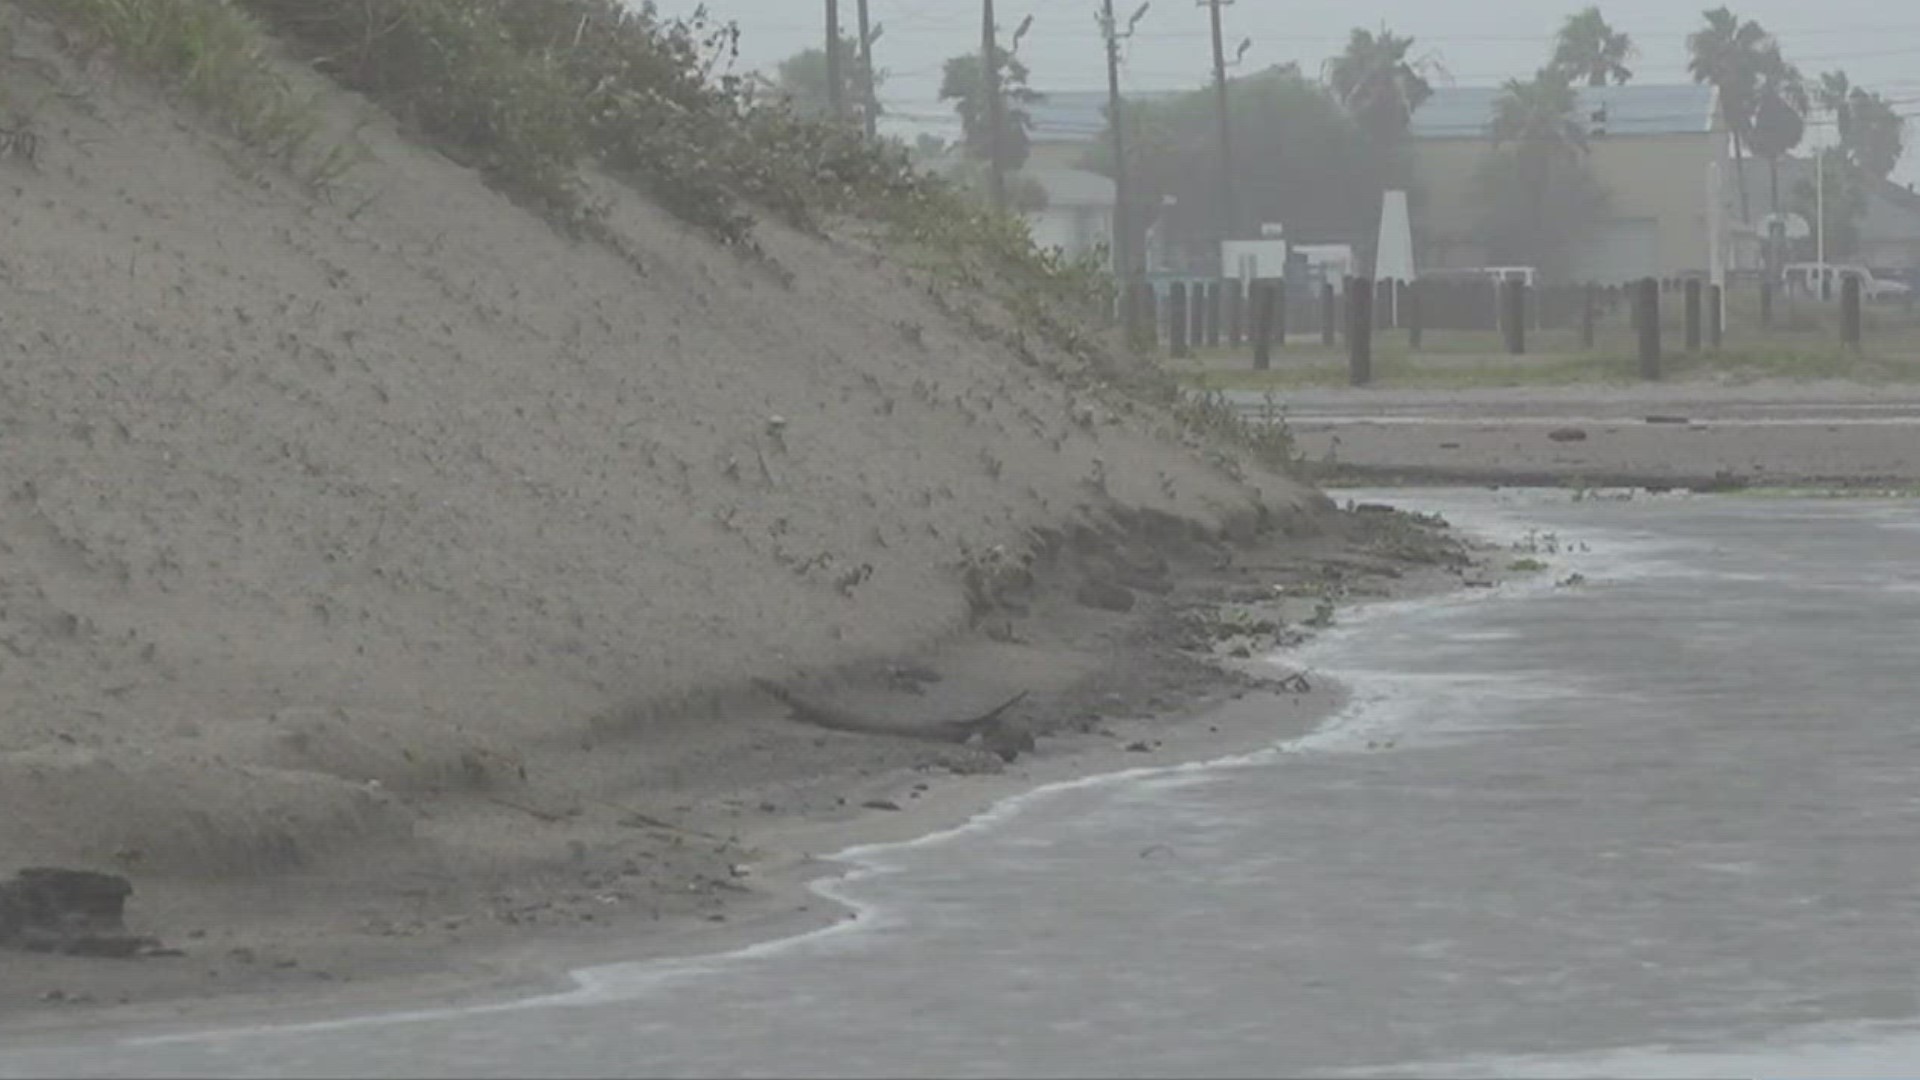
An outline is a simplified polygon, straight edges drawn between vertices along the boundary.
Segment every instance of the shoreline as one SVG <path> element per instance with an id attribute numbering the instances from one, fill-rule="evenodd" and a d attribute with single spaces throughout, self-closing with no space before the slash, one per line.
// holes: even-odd
<path id="1" fill-rule="evenodd" d="M 1265 728 L 1253 710 L 1291 699 L 1247 697 L 1218 708 L 1247 713 L 1238 724 L 1211 711 L 1189 718 L 1178 732 L 1149 720 L 1128 724 L 1122 734 L 1160 734 L 1169 756 L 1148 762 L 1121 751 L 1126 760 L 1095 746 L 1082 747 L 1018 778 L 1002 776 L 919 801 L 913 814 L 872 815 L 841 823 L 780 831 L 836 847 L 823 854 L 802 853 L 778 859 L 751 875 L 761 891 L 743 906 L 758 913 L 720 927 L 682 926 L 610 959 L 603 945 L 560 938 L 526 942 L 496 957 L 509 971 L 491 982 L 454 988 L 449 999 L 430 1004 L 420 1001 L 420 989 L 398 981 L 339 998 L 339 1015 L 313 1018 L 318 1002 L 291 1000 L 262 1005 L 250 1023 L 122 1036 L 132 1044 L 180 1041 L 266 1029 L 327 1030 L 399 1023 L 450 1015 L 538 1008 L 592 999 L 603 974 L 636 967 L 659 967 L 664 976 L 675 966 L 715 963 L 790 947 L 824 932 L 861 929 L 862 912 L 858 904 L 833 895 L 831 886 L 856 880 L 872 867 L 860 857 L 866 852 L 940 842 L 1008 819 L 1027 800 L 1081 785 L 1119 782 L 1131 776 L 1213 766 L 1273 750 L 1310 733 L 1341 714 L 1351 697 L 1347 687 L 1330 684 L 1284 733 Z M 1213 720 L 1204 734 L 1189 728 Z"/>
<path id="2" fill-rule="evenodd" d="M 156 994 L 144 1002 L 87 1010 L 41 1009 L 0 1017 L 0 1029 L 12 1039 L 56 1042 L 77 1032 L 113 1027 L 121 1038 L 142 1039 L 239 1027 L 361 1023 L 371 1014 L 520 1007 L 528 1002 L 583 992 L 592 968 L 714 959 L 746 949 L 769 947 L 858 919 L 856 914 L 819 887 L 861 872 L 856 853 L 864 849 L 930 840 L 974 825 L 1006 804 L 1065 784 L 1104 781 L 1129 772 L 1191 766 L 1257 753 L 1306 734 L 1339 714 L 1350 698 L 1347 688 L 1312 679 L 1309 693 L 1253 689 L 1246 681 L 1292 674 L 1287 658 L 1303 640 L 1255 659 L 1224 660 L 1187 709 L 1103 720 L 1094 732 L 1042 736 L 1042 751 L 997 774 L 933 777 L 915 769 L 893 769 L 871 786 L 896 792 L 898 811 L 862 810 L 834 819 L 796 817 L 744 828 L 733 839 L 740 849 L 758 853 L 741 866 L 740 885 L 712 915 L 685 914 L 650 923 L 612 917 L 589 925 L 537 930 L 486 942 L 452 944 L 427 952 L 428 966 L 315 987 L 267 988 L 249 993 Z M 1440 598 L 1501 573 L 1501 548 L 1476 537 L 1450 537 L 1469 553 L 1471 570 L 1431 567 L 1387 580 L 1387 587 L 1339 604 L 1342 613 L 1384 603 Z"/>

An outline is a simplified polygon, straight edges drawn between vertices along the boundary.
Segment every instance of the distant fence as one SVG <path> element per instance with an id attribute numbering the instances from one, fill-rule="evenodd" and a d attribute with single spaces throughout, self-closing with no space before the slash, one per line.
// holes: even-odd
<path id="1" fill-rule="evenodd" d="M 1818 335 L 1852 350 L 1863 348 L 1869 324 L 1861 280 L 1848 277 L 1830 302 L 1808 297 L 1785 297 L 1767 284 L 1748 282 L 1736 294 L 1696 278 L 1646 279 L 1623 284 L 1529 286 L 1519 281 L 1431 278 L 1406 282 L 1354 278 L 1309 290 L 1277 279 L 1236 280 L 1195 278 L 1133 283 L 1129 296 L 1135 334 L 1164 346 L 1170 356 L 1186 359 L 1206 350 L 1249 348 L 1255 368 L 1265 368 L 1293 342 L 1344 343 L 1357 383 L 1370 379 L 1372 346 L 1379 331 L 1405 331 L 1410 349 L 1419 351 L 1429 334 L 1495 334 L 1494 350 L 1526 356 L 1536 332 L 1548 332 L 1564 343 L 1570 333 L 1581 349 L 1593 349 L 1602 327 L 1629 327 L 1644 377 L 1657 378 L 1670 331 L 1690 354 L 1723 347 L 1728 309 L 1737 299 L 1744 319 L 1763 330 Z M 1891 306 L 1911 314 L 1916 300 L 1910 292 Z M 1809 305 L 1820 305 L 1810 318 Z"/>

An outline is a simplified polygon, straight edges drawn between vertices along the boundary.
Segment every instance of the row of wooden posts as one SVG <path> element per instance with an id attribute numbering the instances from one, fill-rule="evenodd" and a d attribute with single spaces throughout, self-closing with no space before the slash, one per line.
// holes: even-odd
<path id="1" fill-rule="evenodd" d="M 1322 344 L 1330 348 L 1345 337 L 1354 384 L 1370 382 L 1374 332 L 1399 328 L 1407 333 L 1409 347 L 1418 351 L 1427 329 L 1497 330 L 1509 355 L 1526 355 L 1529 328 L 1577 325 L 1582 348 L 1594 347 L 1599 318 L 1624 306 L 1630 308 L 1643 377 L 1659 379 L 1663 354 L 1661 310 L 1663 294 L 1678 293 L 1682 299 L 1684 345 L 1689 353 L 1722 347 L 1725 304 L 1720 286 L 1693 279 L 1671 281 L 1649 278 L 1624 286 L 1579 286 L 1538 290 L 1520 281 L 1490 282 L 1395 281 L 1348 277 L 1339 291 L 1330 283 L 1321 286 L 1314 309 L 1290 304 L 1283 280 L 1255 280 L 1244 293 L 1238 281 L 1174 282 L 1167 286 L 1164 317 L 1166 347 L 1171 358 L 1191 358 L 1194 348 L 1252 345 L 1254 370 L 1268 370 L 1274 349 L 1286 345 L 1290 322 L 1316 322 Z M 1842 344 L 1857 349 L 1863 344 L 1861 281 L 1850 276 L 1843 282 L 1840 299 Z M 1129 308 L 1138 334 L 1161 338 L 1161 304 L 1152 285 L 1139 281 Z M 1773 289 L 1761 286 L 1760 322 L 1770 326 L 1773 312 Z"/>

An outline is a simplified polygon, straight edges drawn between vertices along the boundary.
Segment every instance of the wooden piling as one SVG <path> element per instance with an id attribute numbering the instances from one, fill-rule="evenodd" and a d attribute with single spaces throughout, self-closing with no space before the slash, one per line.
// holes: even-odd
<path id="1" fill-rule="evenodd" d="M 1251 302 L 1253 309 L 1251 335 L 1253 343 L 1253 365 L 1255 371 L 1265 371 L 1270 369 L 1277 287 L 1274 283 L 1257 281 L 1252 284 Z"/>
<path id="2" fill-rule="evenodd" d="M 1844 276 L 1841 287 L 1841 316 L 1842 342 L 1847 348 L 1857 351 L 1861 349 L 1863 344 L 1862 283 L 1859 275 L 1850 273 Z"/>
<path id="3" fill-rule="evenodd" d="M 1691 354 L 1700 352 L 1702 342 L 1702 307 L 1703 295 L 1702 282 L 1696 278 L 1689 278 L 1684 283 L 1683 299 L 1684 307 L 1684 339 L 1686 351 Z"/>
<path id="4" fill-rule="evenodd" d="M 1372 281 L 1364 278 L 1351 278 L 1346 281 L 1347 322 L 1350 380 L 1354 386 L 1370 385 L 1372 378 L 1372 350 L 1374 285 Z"/>
<path id="5" fill-rule="evenodd" d="M 1661 337 L 1660 306 L 1661 288 L 1658 279 L 1649 277 L 1639 282 L 1635 299 L 1635 324 L 1638 331 L 1640 373 L 1645 380 L 1656 381 L 1661 378 Z"/>
<path id="6" fill-rule="evenodd" d="M 1510 355 L 1524 355 L 1526 347 L 1527 290 L 1524 281 L 1510 280 L 1502 283 L 1501 321 L 1507 350 Z"/>
<path id="7" fill-rule="evenodd" d="M 1188 358 L 1191 354 L 1188 344 L 1189 318 L 1189 297 L 1186 283 L 1177 281 L 1170 283 L 1168 293 L 1169 355 L 1176 359 Z"/>

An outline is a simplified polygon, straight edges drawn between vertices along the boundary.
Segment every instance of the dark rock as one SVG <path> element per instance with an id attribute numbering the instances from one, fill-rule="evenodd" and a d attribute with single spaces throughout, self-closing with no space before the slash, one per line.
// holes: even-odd
<path id="1" fill-rule="evenodd" d="M 56 868 L 31 868 L 20 871 L 13 880 L 0 882 L 0 945 L 32 951 L 119 958 L 145 955 L 159 947 L 153 939 L 127 935 L 124 924 L 124 905 L 133 890 L 129 880 L 118 875 Z"/>
<path id="2" fill-rule="evenodd" d="M 1668 415 L 1648 415 L 1645 419 L 1646 424 L 1682 425 L 1690 423 L 1690 418 L 1684 416 Z"/>
<path id="3" fill-rule="evenodd" d="M 1583 429 L 1573 427 L 1557 428 L 1548 434 L 1550 440 L 1560 443 L 1579 442 L 1588 440 L 1588 433 Z"/>
<path id="4" fill-rule="evenodd" d="M 1149 753 L 1153 752 L 1154 747 L 1145 741 L 1139 741 L 1129 744 L 1124 748 L 1127 752 L 1138 753 Z"/>
<path id="5" fill-rule="evenodd" d="M 1074 600 L 1086 607 L 1118 613 L 1131 612 L 1137 600 L 1132 591 L 1122 585 L 1110 581 L 1089 580 L 1076 591 Z"/>
<path id="6" fill-rule="evenodd" d="M 893 801 L 881 799 L 867 800 L 861 804 L 863 808 L 888 811 L 900 811 L 901 807 Z"/>
<path id="7" fill-rule="evenodd" d="M 1038 743 L 1032 732 L 1024 727 L 1003 724 L 996 726 L 982 735 L 982 747 L 1008 763 L 1015 761 L 1021 753 L 1034 753 Z"/>

